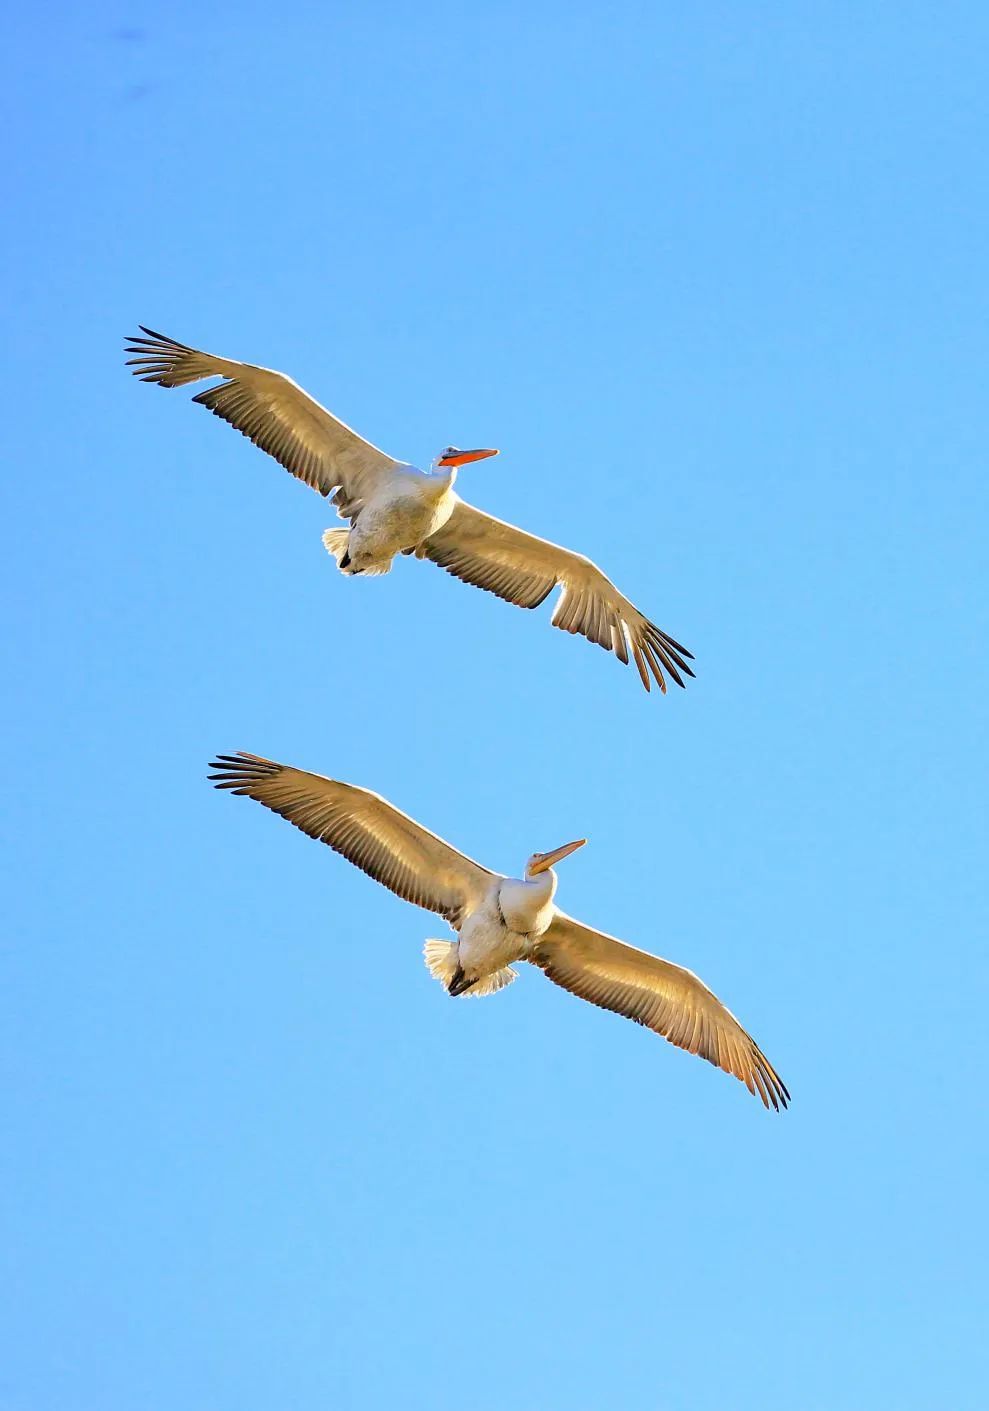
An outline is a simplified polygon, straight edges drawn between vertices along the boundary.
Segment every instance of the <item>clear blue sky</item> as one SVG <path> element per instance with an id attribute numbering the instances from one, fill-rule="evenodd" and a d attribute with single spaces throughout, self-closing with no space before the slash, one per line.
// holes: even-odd
<path id="1" fill-rule="evenodd" d="M 3 981 L 2 1411 L 394 1411 L 859 1411 L 975 1411 L 985 1406 L 985 801 L 989 20 L 985 4 L 647 4 L 191 5 L 63 7 L 7 14 L 0 105 L 8 143 L 0 253 L 7 278 L 4 556 L 12 666 L 1 706 L 7 827 Z M 698 681 L 662 700 L 601 652 L 419 563 L 379 580 L 343 582 L 319 542 L 329 508 L 199 407 L 128 378 L 120 346 L 139 320 L 212 351 L 281 367 L 390 452 L 422 461 L 447 442 L 501 446 L 503 456 L 462 473 L 462 488 L 485 508 L 596 556 L 638 604 L 697 654 Z M 770 1116 L 737 1084 L 633 1025 L 578 1003 L 529 970 L 508 993 L 472 1004 L 448 1001 L 421 964 L 421 941 L 444 928 L 254 805 L 209 790 L 210 754 L 242 747 L 374 788 L 492 867 L 517 870 L 529 853 L 586 833 L 591 845 L 559 869 L 566 910 L 697 970 L 752 1029 L 793 1092 L 791 1112 Z"/>

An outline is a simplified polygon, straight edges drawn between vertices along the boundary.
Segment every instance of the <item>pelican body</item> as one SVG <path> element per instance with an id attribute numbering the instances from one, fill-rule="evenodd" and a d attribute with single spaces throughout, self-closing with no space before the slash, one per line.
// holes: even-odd
<path id="1" fill-rule="evenodd" d="M 373 792 L 243 752 L 218 757 L 210 766 L 215 787 L 253 798 L 337 852 L 404 899 L 445 917 L 456 936 L 453 940 L 427 939 L 424 949 L 426 965 L 452 996 L 495 994 L 516 979 L 515 962 L 526 961 L 539 968 L 556 984 L 600 1007 L 620 1013 L 739 1078 L 769 1108 L 787 1107 L 789 1092 L 757 1045 L 715 995 L 692 972 L 579 923 L 554 905 L 557 882 L 554 865 L 585 845 L 583 838 L 529 857 L 521 879 L 495 873 L 473 861 Z"/>
<path id="2" fill-rule="evenodd" d="M 494 449 L 463 451 L 448 445 L 424 471 L 387 455 L 339 420 L 285 375 L 272 370 L 202 352 L 141 326 L 141 337 L 130 338 L 127 348 L 135 377 L 170 388 L 213 378 L 222 379 L 193 398 L 269 454 L 291 473 L 331 501 L 350 528 L 326 529 L 322 542 L 344 574 L 372 576 L 387 573 L 399 553 L 431 561 L 455 577 L 523 608 L 536 609 L 557 586 L 562 590 L 551 619 L 553 627 L 584 636 L 628 664 L 632 659 L 647 692 L 654 681 L 665 694 L 667 675 L 682 687 L 692 654 L 643 615 L 588 558 L 508 524 L 469 505 L 453 489 L 459 467 L 498 454 Z"/>
<path id="3" fill-rule="evenodd" d="M 544 854 L 534 854 L 528 861 L 523 879 L 497 877 L 491 882 L 478 907 L 465 916 L 456 943 L 432 942 L 434 950 L 426 956 L 433 974 L 446 982 L 450 994 L 457 995 L 476 989 L 478 993 L 489 993 L 501 988 L 516 976 L 509 968 L 513 962 L 533 959 L 534 948 L 552 924 L 557 880 L 552 865 L 583 845 L 586 840 L 578 840 Z M 450 966 L 455 958 L 456 963 L 451 973 Z"/>
<path id="4" fill-rule="evenodd" d="M 323 536 L 323 542 L 344 573 L 376 575 L 389 572 L 395 555 L 417 553 L 429 538 L 440 531 L 452 517 L 457 501 L 453 489 L 459 465 L 498 454 L 495 450 L 460 451 L 448 446 L 432 463 L 428 470 L 422 471 L 411 465 L 396 465 L 391 476 L 374 491 L 348 531 L 328 529 Z"/>

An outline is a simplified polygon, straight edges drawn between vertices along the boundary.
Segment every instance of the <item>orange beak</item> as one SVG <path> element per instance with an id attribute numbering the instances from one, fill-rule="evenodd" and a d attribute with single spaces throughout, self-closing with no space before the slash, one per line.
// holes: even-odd
<path id="1" fill-rule="evenodd" d="M 441 457 L 438 462 L 439 466 L 456 467 L 500 454 L 497 449 L 475 449 L 466 451 L 459 451 L 454 454 Z"/>
<path id="2" fill-rule="evenodd" d="M 556 849 L 546 853 L 537 855 L 536 859 L 530 866 L 529 870 L 531 875 L 536 875 L 548 869 L 556 863 L 586 844 L 587 839 L 580 839 L 561 846 Z"/>

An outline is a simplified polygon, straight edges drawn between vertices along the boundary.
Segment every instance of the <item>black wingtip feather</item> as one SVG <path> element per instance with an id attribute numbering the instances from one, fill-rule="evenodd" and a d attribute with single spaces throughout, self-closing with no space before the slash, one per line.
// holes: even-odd
<path id="1" fill-rule="evenodd" d="M 690 660 L 695 659 L 693 654 L 674 639 L 664 632 L 661 634 L 668 645 L 672 647 L 683 656 Z"/>
<path id="2" fill-rule="evenodd" d="M 158 343 L 163 343 L 168 345 L 173 348 L 186 352 L 191 351 L 188 347 L 171 338 L 144 325 L 139 325 L 140 330 L 151 339 Z"/>
<path id="3" fill-rule="evenodd" d="M 265 758 L 241 751 L 234 754 L 219 754 L 209 763 L 208 768 L 213 773 L 208 773 L 207 778 L 217 789 L 230 789 L 243 788 L 261 778 L 279 773 L 283 767 Z"/>

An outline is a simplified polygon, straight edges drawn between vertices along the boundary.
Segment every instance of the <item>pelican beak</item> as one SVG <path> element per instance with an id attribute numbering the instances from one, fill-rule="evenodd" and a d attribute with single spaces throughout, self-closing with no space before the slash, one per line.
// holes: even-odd
<path id="1" fill-rule="evenodd" d="M 585 845 L 587 839 L 580 839 L 561 846 L 549 852 L 538 855 L 536 860 L 530 867 L 531 874 L 535 875 L 546 870 L 581 847 Z"/>
<path id="2" fill-rule="evenodd" d="M 439 466 L 450 467 L 457 467 L 499 454 L 498 449 L 473 449 L 475 450 L 460 451 L 450 455 L 441 457 L 438 462 Z"/>

